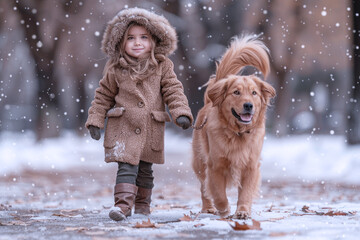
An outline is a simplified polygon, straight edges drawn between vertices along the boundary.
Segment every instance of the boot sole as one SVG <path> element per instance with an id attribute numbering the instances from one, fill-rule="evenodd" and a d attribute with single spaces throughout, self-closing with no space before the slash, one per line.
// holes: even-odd
<path id="1" fill-rule="evenodd" d="M 126 216 L 119 211 L 113 210 L 112 209 L 109 213 L 109 216 L 112 220 L 117 221 L 121 221 L 127 218 L 126 217 Z"/>

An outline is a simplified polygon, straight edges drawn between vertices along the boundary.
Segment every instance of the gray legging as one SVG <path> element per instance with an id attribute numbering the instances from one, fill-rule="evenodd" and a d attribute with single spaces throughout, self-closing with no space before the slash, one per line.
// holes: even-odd
<path id="1" fill-rule="evenodd" d="M 153 182 L 154 177 L 153 176 L 152 163 L 145 162 L 140 160 L 139 165 L 132 165 L 127 163 L 119 162 L 118 163 L 118 168 L 116 180 L 116 184 L 123 183 L 128 183 L 136 185 L 136 186 L 148 189 L 152 189 L 154 185 Z"/>

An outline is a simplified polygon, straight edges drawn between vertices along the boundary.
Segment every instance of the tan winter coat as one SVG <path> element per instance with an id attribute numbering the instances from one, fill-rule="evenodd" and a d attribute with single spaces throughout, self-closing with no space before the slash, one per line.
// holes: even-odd
<path id="1" fill-rule="evenodd" d="M 166 103 L 173 120 L 174 124 L 179 116 L 187 116 L 192 123 L 193 119 L 181 82 L 177 78 L 173 70 L 173 64 L 167 56 L 175 51 L 177 46 L 177 37 L 174 29 L 165 18 L 143 9 L 133 8 L 120 11 L 108 25 L 102 43 L 102 50 L 112 58 L 120 57 L 120 65 L 116 67 L 114 71 L 105 75 L 95 93 L 95 97 L 89 109 L 89 115 L 85 127 L 92 125 L 103 129 L 107 117 L 107 122 L 104 139 L 105 155 L 105 162 L 126 162 L 132 164 L 138 164 L 140 160 L 159 164 L 164 163 L 164 133 L 165 123 L 171 120 L 165 109 Z M 140 80 L 132 80 L 124 66 L 126 66 L 126 61 L 118 55 L 117 46 L 123 36 L 128 24 L 133 21 L 140 23 L 159 39 L 155 52 L 166 56 L 165 60 L 161 61 L 156 72 L 147 78 Z"/>

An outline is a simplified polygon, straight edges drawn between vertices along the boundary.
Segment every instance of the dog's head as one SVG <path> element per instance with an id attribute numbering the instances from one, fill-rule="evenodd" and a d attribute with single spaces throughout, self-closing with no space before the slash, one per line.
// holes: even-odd
<path id="1" fill-rule="evenodd" d="M 225 52 L 218 64 L 215 76 L 211 77 L 208 83 L 208 87 L 205 93 L 204 104 L 211 104 L 219 109 L 220 118 L 226 121 L 227 126 L 238 132 L 247 131 L 252 128 L 258 126 L 264 123 L 266 110 L 271 98 L 275 97 L 275 90 L 271 85 L 254 75 L 246 76 L 240 76 L 236 75 L 247 66 L 254 67 L 262 72 L 265 79 L 269 73 L 270 67 L 268 54 L 269 50 L 257 36 L 244 35 L 240 38 L 234 38 L 230 46 Z"/>
<path id="2" fill-rule="evenodd" d="M 214 107 L 218 107 L 220 113 L 230 126 L 237 128 L 250 128 L 255 124 L 259 124 L 259 120 L 265 119 L 265 115 L 266 109 L 269 104 L 271 98 L 275 97 L 275 89 L 269 84 L 254 75 L 248 76 L 229 75 L 225 78 L 218 81 L 208 88 L 207 94 Z"/>

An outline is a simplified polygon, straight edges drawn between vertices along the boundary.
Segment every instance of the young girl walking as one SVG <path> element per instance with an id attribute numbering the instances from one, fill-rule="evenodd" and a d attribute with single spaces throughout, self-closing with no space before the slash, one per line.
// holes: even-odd
<path id="1" fill-rule="evenodd" d="M 153 178 L 152 164 L 164 164 L 164 134 L 165 122 L 172 121 L 165 109 L 166 104 L 175 124 L 184 129 L 191 127 L 193 119 L 181 82 L 177 78 L 173 70 L 173 62 L 167 57 L 177 49 L 177 36 L 175 30 L 164 17 L 144 9 L 130 8 L 121 11 L 109 22 L 102 41 L 102 50 L 110 57 L 104 69 L 104 75 L 100 82 L 88 112 L 88 118 L 86 124 L 92 138 L 98 140 L 100 139 L 100 129 L 103 129 L 107 118 L 104 141 L 105 155 L 105 162 L 118 162 L 118 169 L 114 191 L 115 207 L 109 214 L 110 218 L 116 221 L 120 221 L 131 215 L 132 208 L 135 203 L 135 213 L 149 215 L 150 211 L 150 206 L 153 183 Z"/>

